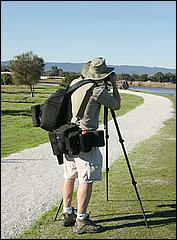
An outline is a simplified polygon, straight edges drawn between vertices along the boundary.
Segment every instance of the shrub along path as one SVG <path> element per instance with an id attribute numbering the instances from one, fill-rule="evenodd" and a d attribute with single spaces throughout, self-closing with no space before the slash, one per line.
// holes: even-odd
<path id="1" fill-rule="evenodd" d="M 29 227 L 39 215 L 47 210 L 61 198 L 61 189 L 63 181 L 63 166 L 58 166 L 56 158 L 53 154 L 49 143 L 46 143 L 34 148 L 24 150 L 24 151 L 14 154 L 2 159 L 1 175 L 2 197 L 1 202 L 3 203 L 1 209 L 2 224 L 1 225 L 1 238 L 9 238 Z M 118 122 L 127 151 L 129 151 L 138 143 L 154 135 L 163 126 L 163 122 L 172 117 L 172 102 L 165 97 L 149 94 L 131 92 L 127 91 L 126 93 L 135 94 L 144 98 L 144 103 L 125 115 L 118 117 Z M 109 121 L 109 164 L 118 159 L 122 154 L 122 150 L 118 139 L 113 120 Z M 101 151 L 105 154 L 103 147 Z M 104 128 L 101 124 L 100 129 Z"/>

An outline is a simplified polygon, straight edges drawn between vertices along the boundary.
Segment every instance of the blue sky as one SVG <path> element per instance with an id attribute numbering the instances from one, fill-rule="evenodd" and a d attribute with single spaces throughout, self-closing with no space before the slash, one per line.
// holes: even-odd
<path id="1" fill-rule="evenodd" d="M 86 62 L 98 56 L 106 57 L 106 64 L 144 66 L 151 66 L 176 68 L 176 1 L 1 1 L 1 60 L 9 60 L 20 54 L 31 51 L 44 59 L 44 61 L 63 62 Z"/>

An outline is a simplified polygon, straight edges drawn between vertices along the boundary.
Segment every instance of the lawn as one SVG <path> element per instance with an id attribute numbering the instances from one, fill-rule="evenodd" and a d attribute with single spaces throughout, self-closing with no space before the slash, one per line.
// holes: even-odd
<path id="1" fill-rule="evenodd" d="M 136 145 L 134 149 L 128 153 L 129 160 L 133 174 L 137 182 L 137 186 L 145 212 L 149 226 L 150 227 L 146 229 L 139 202 L 137 199 L 124 156 L 111 165 L 109 173 L 109 201 L 106 201 L 105 190 L 105 171 L 103 174 L 103 182 L 94 183 L 93 195 L 90 202 L 88 211 L 92 211 L 90 215 L 93 220 L 103 226 L 104 231 L 96 234 L 91 234 L 77 235 L 72 232 L 72 227 L 65 228 L 59 227 L 59 220 L 53 222 L 52 220 L 57 210 L 58 206 L 54 206 L 51 210 L 42 215 L 28 230 L 16 237 L 16 239 L 105 239 L 176 239 L 176 116 L 174 111 L 173 117 L 166 121 L 164 127 L 159 130 L 158 134 Z M 173 103 L 176 110 L 176 97 L 169 97 Z M 74 193 L 73 205 L 76 207 L 76 193 Z"/>
<path id="2" fill-rule="evenodd" d="M 35 86 L 35 97 L 31 97 L 29 89 L 25 86 L 10 86 L 1 86 L 1 113 L 2 111 L 1 120 L 1 157 L 5 157 L 10 154 L 18 152 L 24 150 L 24 149 L 38 146 L 40 144 L 48 142 L 49 140 L 47 131 L 32 126 L 31 110 L 31 106 L 37 104 L 43 103 L 50 95 L 58 89 L 58 86 L 40 85 Z M 116 112 L 119 116 L 124 114 L 139 105 L 143 103 L 143 98 L 138 96 L 134 96 L 129 94 L 121 94 L 122 102 L 122 106 L 121 110 Z M 102 107 L 100 122 L 101 124 L 103 121 L 103 109 Z M 109 120 L 111 117 L 109 113 Z"/>

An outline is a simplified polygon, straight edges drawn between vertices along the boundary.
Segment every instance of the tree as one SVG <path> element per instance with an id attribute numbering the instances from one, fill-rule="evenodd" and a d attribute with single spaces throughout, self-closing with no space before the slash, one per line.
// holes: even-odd
<path id="1" fill-rule="evenodd" d="M 56 66 L 52 66 L 48 71 L 47 70 L 45 74 L 48 76 L 59 76 L 63 77 L 64 75 L 64 73 L 63 69 L 61 69 Z"/>
<path id="2" fill-rule="evenodd" d="M 132 76 L 131 75 L 127 73 L 123 73 L 123 79 L 126 80 L 131 81 L 132 80 Z"/>
<path id="3" fill-rule="evenodd" d="M 41 74 L 44 69 L 45 63 L 44 65 L 44 60 L 36 55 L 32 55 L 34 54 L 30 51 L 31 52 L 24 53 L 15 57 L 10 63 L 9 68 L 12 74 L 13 82 L 18 85 L 22 84 L 27 85 L 29 86 L 31 91 L 32 97 L 34 97 L 34 86 L 40 78 Z"/>
<path id="4" fill-rule="evenodd" d="M 120 73 L 118 74 L 117 75 L 117 79 L 119 80 L 123 80 L 123 75 L 124 74 Z"/>
<path id="5" fill-rule="evenodd" d="M 12 84 L 12 76 L 10 74 L 6 73 L 5 74 L 1 74 L 1 85 L 8 85 Z"/>
<path id="6" fill-rule="evenodd" d="M 118 75 L 117 79 L 120 80 L 127 80 L 131 81 L 132 78 L 130 74 L 126 73 L 122 73 L 118 74 Z"/>
<path id="7" fill-rule="evenodd" d="M 141 74 L 139 78 L 142 79 L 140 80 L 144 82 L 148 81 L 148 74 Z"/>
<path id="8" fill-rule="evenodd" d="M 169 73 L 165 73 L 165 82 L 177 83 L 176 82 L 176 75 L 171 73 L 172 72 L 167 72 Z"/>
<path id="9" fill-rule="evenodd" d="M 59 76 L 59 70 L 57 66 L 53 66 L 52 66 L 50 71 L 49 69 L 49 76 Z"/>
<path id="10" fill-rule="evenodd" d="M 60 77 L 64 77 L 64 73 L 63 69 L 59 69 L 59 75 Z"/>
<path id="11" fill-rule="evenodd" d="M 134 73 L 132 75 L 132 81 L 139 81 L 139 75 Z"/>
<path id="12" fill-rule="evenodd" d="M 162 72 L 158 72 L 154 74 L 154 80 L 157 82 L 164 82 L 164 80 L 165 78 L 163 73 Z"/>
<path id="13" fill-rule="evenodd" d="M 155 82 L 156 81 L 154 77 L 154 75 L 150 75 L 150 77 L 149 75 L 147 80 L 153 82 Z"/>

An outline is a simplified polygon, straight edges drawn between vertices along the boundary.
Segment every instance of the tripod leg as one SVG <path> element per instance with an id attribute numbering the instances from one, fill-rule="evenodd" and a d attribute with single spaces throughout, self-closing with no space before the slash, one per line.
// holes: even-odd
<path id="1" fill-rule="evenodd" d="M 137 184 L 137 183 L 134 178 L 133 173 L 131 169 L 131 168 L 128 158 L 125 148 L 124 143 L 123 145 L 124 141 L 123 139 L 122 139 L 118 124 L 116 118 L 115 113 L 114 111 L 110 109 L 111 111 L 111 112 L 116 128 L 119 138 L 119 141 L 121 144 L 125 157 L 126 161 L 131 177 L 133 186 L 134 186 L 137 197 L 140 204 L 143 215 L 145 222 L 146 227 L 150 227 L 149 226 L 147 222 L 145 214 L 142 203 L 140 197 L 139 193 L 138 192 L 136 184 Z"/>
<path id="2" fill-rule="evenodd" d="M 108 130 L 108 109 L 105 105 L 104 107 L 104 121 L 105 137 L 106 137 L 105 141 L 106 151 L 106 199 L 108 202 L 108 170 L 109 172 L 108 163 L 108 137 L 109 139 Z"/>
<path id="3" fill-rule="evenodd" d="M 61 208 L 63 201 L 63 197 L 62 199 L 56 213 L 54 218 L 53 221 L 56 221 L 58 215 Z"/>

